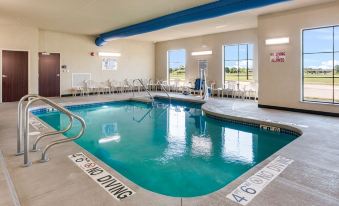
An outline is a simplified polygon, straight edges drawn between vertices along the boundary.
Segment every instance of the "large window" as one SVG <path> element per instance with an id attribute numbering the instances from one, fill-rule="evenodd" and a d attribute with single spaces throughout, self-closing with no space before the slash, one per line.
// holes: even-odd
<path id="1" fill-rule="evenodd" d="M 239 84 L 241 82 L 247 82 L 253 80 L 253 44 L 237 44 L 233 45 L 225 45 L 224 48 L 224 78 L 225 82 L 230 81 L 235 81 Z"/>
<path id="2" fill-rule="evenodd" d="M 303 93 L 302 97 L 304 101 L 308 101 L 332 103 L 339 103 L 339 26 L 330 26 L 332 27 L 327 27 L 312 29 L 306 29 L 302 31 L 303 39 L 302 63 L 303 67 Z"/>
<path id="3" fill-rule="evenodd" d="M 185 80 L 185 76 L 186 56 L 186 52 L 184 49 L 180 49 L 178 50 L 169 50 L 168 52 L 168 56 L 167 60 L 168 66 L 169 78 L 168 78 L 170 82 L 183 81 Z"/>

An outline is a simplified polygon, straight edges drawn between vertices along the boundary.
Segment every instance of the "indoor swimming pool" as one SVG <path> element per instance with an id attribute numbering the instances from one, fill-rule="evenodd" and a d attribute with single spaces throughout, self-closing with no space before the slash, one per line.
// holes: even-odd
<path id="1" fill-rule="evenodd" d="M 296 135 L 287 131 L 273 132 L 260 129 L 259 125 L 223 120 L 207 116 L 201 111 L 201 104 L 157 99 L 152 103 L 145 103 L 133 101 L 122 101 L 70 106 L 65 107 L 84 118 L 88 127 L 83 136 L 75 142 L 90 153 L 136 184 L 148 190 L 165 195 L 177 197 L 194 197 L 208 194 L 220 189 L 295 139 Z M 65 128 L 69 120 L 64 114 L 48 109 L 40 109 L 32 112 L 39 118 L 57 130 Z M 75 127 L 64 135 L 70 137 L 78 132 L 80 124 L 75 123 Z"/>

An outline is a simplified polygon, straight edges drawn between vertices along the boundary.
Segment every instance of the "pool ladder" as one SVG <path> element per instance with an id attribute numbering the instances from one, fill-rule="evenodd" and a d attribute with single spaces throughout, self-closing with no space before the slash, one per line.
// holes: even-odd
<path id="1" fill-rule="evenodd" d="M 74 119 L 77 119 L 81 124 L 81 129 L 78 134 L 70 138 L 59 139 L 53 141 L 44 147 L 42 151 L 42 156 L 39 162 L 46 162 L 49 160 L 47 156 L 47 151 L 52 147 L 58 144 L 69 142 L 77 139 L 81 137 L 85 131 L 86 125 L 84 119 L 58 104 L 44 97 L 34 94 L 28 94 L 20 99 L 18 106 L 17 136 L 17 151 L 16 155 L 24 155 L 24 166 L 30 166 L 32 163 L 29 158 L 30 139 L 29 134 L 30 136 L 29 130 L 30 124 L 29 113 L 29 109 L 32 104 L 38 101 L 41 101 L 47 104 L 53 108 L 65 114 L 69 118 L 69 122 L 68 126 L 64 129 L 57 131 L 52 131 L 43 133 L 39 135 L 33 143 L 33 147 L 31 151 L 38 151 L 37 146 L 38 142 L 42 139 L 46 137 L 64 133 L 68 131 L 72 128 Z M 23 105 L 25 100 L 28 100 L 28 102 L 24 108 Z M 22 151 L 22 140 L 24 145 Z M 23 107 L 24 109 L 24 114 L 23 113 Z"/>
<path id="2" fill-rule="evenodd" d="M 141 79 L 134 79 L 133 82 L 133 91 L 132 89 L 133 93 L 133 98 L 135 95 L 134 89 L 135 85 L 135 83 L 137 80 L 140 84 L 145 90 L 150 97 L 150 98 L 152 101 L 153 102 L 154 102 L 154 98 L 151 94 L 150 92 Z"/>
<path id="3" fill-rule="evenodd" d="M 171 98 L 168 92 L 161 81 L 158 81 L 156 85 L 159 85 L 161 89 L 161 91 L 164 91 L 168 97 L 168 98 L 171 102 Z"/>

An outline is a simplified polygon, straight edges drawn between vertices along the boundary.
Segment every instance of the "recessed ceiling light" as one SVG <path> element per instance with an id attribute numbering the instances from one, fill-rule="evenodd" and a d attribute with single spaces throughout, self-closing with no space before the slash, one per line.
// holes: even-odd
<path id="1" fill-rule="evenodd" d="M 265 43 L 267 44 L 265 45 L 273 45 L 284 44 L 288 44 L 289 42 L 289 37 L 282 37 L 280 38 L 274 38 L 266 39 Z"/>
<path id="2" fill-rule="evenodd" d="M 213 54 L 212 53 L 212 52 L 210 49 L 209 51 L 206 51 L 192 52 L 191 55 L 194 56 L 209 55 Z"/>
<path id="3" fill-rule="evenodd" d="M 99 52 L 98 55 L 104 57 L 120 57 L 121 55 L 121 53 L 107 52 Z"/>

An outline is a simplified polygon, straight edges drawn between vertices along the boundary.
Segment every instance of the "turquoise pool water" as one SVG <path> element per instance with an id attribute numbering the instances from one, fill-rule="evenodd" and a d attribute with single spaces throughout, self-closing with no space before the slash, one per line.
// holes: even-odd
<path id="1" fill-rule="evenodd" d="M 242 124 L 219 120 L 203 115 L 200 104 L 179 102 L 173 102 L 169 103 L 165 100 L 155 100 L 155 105 L 130 101 L 114 102 L 90 105 L 67 107 L 72 111 L 78 114 L 84 118 L 88 126 L 83 136 L 75 142 L 117 171 L 135 183 L 144 188 L 160 194 L 178 197 L 193 197 L 207 194 L 220 189 L 263 160 L 296 138 L 295 136 L 282 133 L 264 131 L 254 126 L 246 126 Z M 65 115 L 58 112 L 41 110 L 34 112 L 41 119 L 56 129 L 64 128 L 68 120 Z M 75 128 L 64 135 L 68 136 L 74 135 L 79 130 L 80 124 L 76 123 Z"/>

